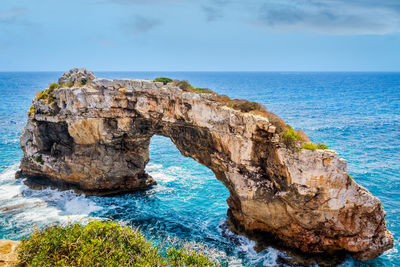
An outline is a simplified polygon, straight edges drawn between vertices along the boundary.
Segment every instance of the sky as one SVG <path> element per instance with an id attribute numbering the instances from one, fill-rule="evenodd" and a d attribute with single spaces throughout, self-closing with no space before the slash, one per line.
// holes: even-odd
<path id="1" fill-rule="evenodd" d="M 400 71 L 400 0 L 182 0 L 5 0 L 1 0 L 0 11 L 0 71 L 65 71 L 73 67 L 83 67 L 96 71 Z"/>

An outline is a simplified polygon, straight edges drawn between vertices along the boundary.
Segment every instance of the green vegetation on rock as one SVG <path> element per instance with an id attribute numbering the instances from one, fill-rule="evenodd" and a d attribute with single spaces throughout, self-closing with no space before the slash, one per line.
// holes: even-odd
<path id="1" fill-rule="evenodd" d="M 51 85 L 50 83 L 49 89 L 52 90 L 53 90 L 59 87 L 58 83 L 52 83 Z"/>
<path id="2" fill-rule="evenodd" d="M 281 138 L 283 142 L 286 146 L 287 148 L 292 150 L 296 149 L 296 144 L 297 146 L 298 142 L 302 140 L 302 138 L 293 128 L 288 125 L 287 124 L 288 129 L 281 133 Z"/>
<path id="3" fill-rule="evenodd" d="M 175 85 L 185 91 L 194 91 L 195 88 L 187 81 L 185 80 L 181 80 L 183 81 L 174 81 Z"/>
<path id="4" fill-rule="evenodd" d="M 266 111 L 265 106 L 259 103 L 242 99 L 233 99 L 228 102 L 228 106 L 234 109 L 239 110 L 242 112 L 259 111 Z"/>
<path id="5" fill-rule="evenodd" d="M 61 87 L 70 87 L 74 86 L 74 83 L 71 81 L 67 81 L 69 82 L 63 83 Z"/>
<path id="6" fill-rule="evenodd" d="M 21 263 L 30 266 L 218 266 L 218 264 L 211 261 L 202 253 L 183 248 L 179 249 L 175 248 L 168 249 L 164 257 L 162 252 L 143 236 L 139 231 L 126 226 L 122 226 L 114 222 L 92 220 L 85 227 L 78 223 L 71 223 L 65 226 L 50 226 L 43 230 L 35 230 L 29 237 L 22 240 L 18 250 L 18 256 Z"/>
<path id="7" fill-rule="evenodd" d="M 208 88 L 194 88 L 194 91 L 198 93 L 202 93 L 213 94 L 217 94 Z"/>
<path id="8" fill-rule="evenodd" d="M 329 147 L 324 144 L 320 143 L 317 144 L 317 149 L 329 149 Z"/>
<path id="9" fill-rule="evenodd" d="M 39 155 L 35 157 L 33 155 L 32 157 L 35 161 L 43 165 L 44 163 L 42 156 L 43 155 Z"/>
<path id="10" fill-rule="evenodd" d="M 198 252 L 184 248 L 176 249 L 178 248 L 169 248 L 167 251 L 167 261 L 169 266 L 219 266 L 219 265 L 211 261 L 210 260 L 207 256 Z"/>
<path id="11" fill-rule="evenodd" d="M 155 79 L 154 78 L 153 82 L 161 82 L 165 85 L 168 83 L 172 82 L 173 80 L 169 78 L 165 77 L 159 77 Z"/>
<path id="12" fill-rule="evenodd" d="M 242 99 L 232 99 L 225 95 L 220 95 L 213 91 L 207 88 L 196 88 L 189 83 L 188 81 L 184 80 L 181 81 L 173 80 L 174 85 L 180 87 L 182 90 L 191 92 L 212 94 L 215 96 L 215 100 L 220 103 L 226 106 L 242 112 L 249 113 L 265 117 L 276 127 L 276 130 L 279 134 L 288 129 L 288 128 L 285 122 L 275 114 L 267 111 L 265 106 L 259 103 Z"/>
<path id="13" fill-rule="evenodd" d="M 208 88 L 196 88 L 187 81 L 186 80 L 178 81 L 180 80 L 176 80 L 174 81 L 173 81 L 175 86 L 179 87 L 180 88 L 185 91 L 200 93 L 212 94 L 216 95 L 218 94 L 214 92 Z"/>
<path id="14" fill-rule="evenodd" d="M 35 101 L 37 101 L 42 100 L 44 104 L 49 104 L 54 102 L 55 104 L 54 100 L 53 95 L 54 97 L 54 90 L 59 87 L 57 83 L 52 83 L 46 90 L 40 91 L 36 93 L 36 96 Z"/>
<path id="15" fill-rule="evenodd" d="M 28 117 L 32 117 L 30 116 L 34 115 L 35 111 L 35 106 L 33 105 L 32 104 L 28 112 Z"/>
<path id="16" fill-rule="evenodd" d="M 304 149 L 315 151 L 317 149 L 329 149 L 328 146 L 325 145 L 321 143 L 315 144 L 311 142 L 306 142 L 308 143 L 304 143 L 302 147 Z"/>

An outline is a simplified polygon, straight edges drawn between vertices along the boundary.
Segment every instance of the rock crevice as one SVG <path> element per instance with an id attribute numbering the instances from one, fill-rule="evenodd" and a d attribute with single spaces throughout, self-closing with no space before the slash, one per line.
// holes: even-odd
<path id="1" fill-rule="evenodd" d="M 120 192 L 147 188 L 156 182 L 144 171 L 149 158 L 149 143 L 153 134 L 169 137 L 183 155 L 192 158 L 211 169 L 219 180 L 228 188 L 230 195 L 228 201 L 230 218 L 246 232 L 269 232 L 288 246 L 312 253 L 347 251 L 360 260 L 373 259 L 393 246 L 393 237 L 386 228 L 384 219 L 385 213 L 379 200 L 350 178 L 346 170 L 347 164 L 335 151 L 327 149 L 305 150 L 290 150 L 281 139 L 282 123 L 281 119 L 237 110 L 222 103 L 216 94 L 192 92 L 181 88 L 172 83 L 165 84 L 146 80 L 130 79 L 107 80 L 96 78 L 90 71 L 73 69 L 58 80 L 59 88 L 48 88 L 48 96 L 37 97 L 29 114 L 29 119 L 20 141 L 25 156 L 21 162 L 19 176 L 34 176 L 75 185 L 86 191 Z"/>

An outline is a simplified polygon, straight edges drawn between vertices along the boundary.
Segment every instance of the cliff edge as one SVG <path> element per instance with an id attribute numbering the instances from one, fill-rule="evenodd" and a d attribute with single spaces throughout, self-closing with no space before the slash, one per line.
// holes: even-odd
<path id="1" fill-rule="evenodd" d="M 37 96 L 29 112 L 29 119 L 19 143 L 24 153 L 18 176 L 23 177 L 32 176 L 73 185 L 83 190 L 101 192 L 121 192 L 147 188 L 156 182 L 144 171 L 149 158 L 149 145 L 151 137 L 156 134 L 169 137 L 184 156 L 190 157 L 212 170 L 217 178 L 227 187 L 230 193 L 228 200 L 230 218 L 235 226 L 246 232 L 267 232 L 279 239 L 284 245 L 312 253 L 347 251 L 357 259 L 366 260 L 375 258 L 393 246 L 393 237 L 386 227 L 384 211 L 380 201 L 352 179 L 346 170 L 347 164 L 336 152 L 323 146 L 303 146 L 307 139 L 304 133 L 296 132 L 276 116 L 263 110 L 258 104 L 240 100 L 232 100 L 202 88 L 194 88 L 184 82 L 172 81 L 156 82 L 134 79 L 122 79 L 112 80 L 96 78 L 93 73 L 83 69 L 73 69 Z"/>

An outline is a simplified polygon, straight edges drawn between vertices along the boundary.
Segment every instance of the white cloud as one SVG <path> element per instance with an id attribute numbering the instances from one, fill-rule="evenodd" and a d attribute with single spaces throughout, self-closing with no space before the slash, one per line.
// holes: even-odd
<path id="1" fill-rule="evenodd" d="M 400 1 L 386 0 L 375 1 L 369 0 L 362 1 L 358 0 L 353 1 L 347 0 L 327 0 L 323 1 L 309 0 L 281 0 L 279 1 L 269 1 L 263 4 L 259 10 L 257 19 L 252 22 L 258 25 L 271 29 L 279 31 L 288 31 L 292 32 L 299 31 L 307 31 L 328 34 L 384 34 L 400 32 Z"/>

